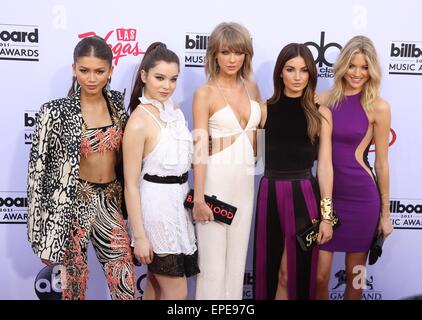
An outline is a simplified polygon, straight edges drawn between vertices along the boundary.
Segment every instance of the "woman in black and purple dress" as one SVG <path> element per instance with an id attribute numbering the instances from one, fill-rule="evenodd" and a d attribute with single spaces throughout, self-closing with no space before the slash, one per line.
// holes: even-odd
<path id="1" fill-rule="evenodd" d="M 360 299 L 365 281 L 355 281 L 355 277 L 366 277 L 363 268 L 366 264 L 367 255 L 375 235 L 381 232 L 385 238 L 394 230 L 390 221 L 389 202 L 389 181 L 388 152 L 390 124 L 390 105 L 379 96 L 381 72 L 375 48 L 371 40 L 363 36 L 355 36 L 344 46 L 334 67 L 334 85 L 330 91 L 319 95 L 319 99 L 323 105 L 331 106 L 333 120 L 333 135 L 332 139 L 334 176 L 333 191 L 333 204 L 341 224 L 331 242 L 321 246 L 318 270 L 318 280 L 317 298 L 328 299 L 328 286 L 331 270 L 333 252 L 346 252 L 346 287 L 344 299 Z M 375 177 L 372 172 L 367 157 L 372 139 L 375 143 Z"/>
<path id="2" fill-rule="evenodd" d="M 332 189 L 331 139 L 331 114 L 328 108 L 322 107 L 318 109 L 314 101 L 314 97 L 317 79 L 317 72 L 312 54 L 306 45 L 291 43 L 283 48 L 278 57 L 274 71 L 274 93 L 263 112 L 261 127 L 265 129 L 265 173 L 260 183 L 255 228 L 254 269 L 254 289 L 256 299 L 313 299 L 315 294 L 318 251 L 317 247 L 304 252 L 296 241 L 296 232 L 306 227 L 314 219 L 319 218 L 319 205 L 320 197 L 330 200 Z M 318 243 L 325 243 L 332 238 L 332 226 L 330 221 L 323 220 L 319 227 Z M 319 156 L 318 167 L 318 182 L 314 179 L 311 170 L 318 151 Z"/>

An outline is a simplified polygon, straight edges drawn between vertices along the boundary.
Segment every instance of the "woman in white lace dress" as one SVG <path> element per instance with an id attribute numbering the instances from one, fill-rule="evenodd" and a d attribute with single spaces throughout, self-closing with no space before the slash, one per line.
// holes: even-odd
<path id="1" fill-rule="evenodd" d="M 129 105 L 131 112 L 123 140 L 123 148 L 125 183 L 125 196 L 132 232 L 135 257 L 142 263 L 148 264 L 147 283 L 143 299 L 187 299 L 187 278 L 198 273 L 197 250 L 193 224 L 190 213 L 182 206 L 188 190 L 188 171 L 191 167 L 193 147 L 191 135 L 187 127 L 183 113 L 170 98 L 175 89 L 179 70 L 179 59 L 174 52 L 166 48 L 165 44 L 157 42 L 150 45 L 140 65 Z"/>

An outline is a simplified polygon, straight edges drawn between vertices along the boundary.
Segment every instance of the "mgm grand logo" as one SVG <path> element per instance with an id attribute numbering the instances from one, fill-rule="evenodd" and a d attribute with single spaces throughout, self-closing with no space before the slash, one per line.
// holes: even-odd
<path id="1" fill-rule="evenodd" d="M 362 270 L 358 270 L 355 277 L 353 281 L 353 285 L 357 288 L 363 289 L 362 300 L 382 300 L 382 292 L 375 290 L 374 278 L 371 274 L 368 278 L 365 273 L 365 266 L 360 266 Z M 346 270 L 340 270 L 335 273 L 335 285 L 330 289 L 329 296 L 330 300 L 344 300 L 344 291 L 346 286 L 347 280 Z"/>

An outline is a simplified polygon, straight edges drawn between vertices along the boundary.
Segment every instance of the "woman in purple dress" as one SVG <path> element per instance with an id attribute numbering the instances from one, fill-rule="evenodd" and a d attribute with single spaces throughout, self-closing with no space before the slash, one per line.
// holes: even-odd
<path id="1" fill-rule="evenodd" d="M 376 51 L 371 40 L 363 36 L 356 36 L 349 41 L 341 51 L 334 68 L 334 84 L 331 90 L 318 96 L 322 105 L 328 105 L 332 110 L 333 124 L 332 147 L 334 175 L 333 194 L 333 206 L 342 225 L 336 230 L 332 240 L 320 247 L 318 270 L 317 299 L 328 299 L 328 284 L 331 271 L 333 252 L 345 252 L 346 276 L 346 286 L 344 299 L 361 299 L 365 276 L 364 269 L 370 247 L 375 235 L 382 233 L 385 239 L 393 230 L 390 219 L 389 204 L 389 176 L 388 153 L 390 122 L 390 105 L 379 96 L 381 72 Z M 367 159 L 369 148 L 373 139 L 375 143 L 375 177 Z"/>

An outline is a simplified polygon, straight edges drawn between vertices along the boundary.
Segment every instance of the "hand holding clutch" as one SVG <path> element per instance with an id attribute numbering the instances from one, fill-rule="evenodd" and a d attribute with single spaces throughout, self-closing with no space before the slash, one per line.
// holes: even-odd
<path id="1" fill-rule="evenodd" d="M 304 228 L 300 230 L 296 233 L 296 238 L 300 246 L 303 251 L 307 251 L 313 248 L 317 243 L 317 239 L 319 231 L 319 227 L 320 221 L 314 218 L 311 223 Z M 334 230 L 340 226 L 340 222 L 333 209 L 331 223 Z"/>
<path id="2" fill-rule="evenodd" d="M 380 256 L 381 258 L 382 252 L 382 248 L 384 241 L 384 237 L 383 233 L 379 233 L 374 239 L 371 246 L 368 258 L 368 264 L 371 265 L 375 264 L 377 261 Z"/>
<path id="3" fill-rule="evenodd" d="M 218 200 L 216 196 L 212 196 L 212 197 L 205 195 L 205 201 L 213 213 L 214 219 L 229 225 L 231 224 L 235 215 L 237 208 L 229 204 L 222 201 Z M 184 202 L 184 206 L 189 209 L 193 208 L 194 191 L 192 188 L 187 195 Z"/>

